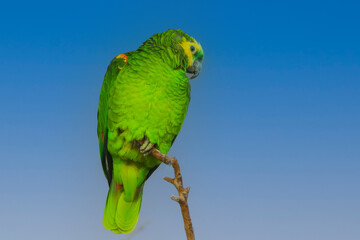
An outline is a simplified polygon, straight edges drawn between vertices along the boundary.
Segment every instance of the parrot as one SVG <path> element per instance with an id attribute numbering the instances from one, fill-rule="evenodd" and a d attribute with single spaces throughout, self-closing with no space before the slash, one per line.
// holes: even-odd
<path id="1" fill-rule="evenodd" d="M 137 50 L 120 54 L 113 58 L 108 67 L 106 72 L 100 94 L 97 116 L 97 132 L 101 164 L 109 187 L 103 217 L 103 224 L 106 229 L 119 234 L 126 234 L 133 231 L 139 218 L 143 192 L 145 182 L 157 168 L 161 162 L 150 154 L 154 147 L 166 155 L 180 131 L 187 112 L 190 99 L 190 80 L 198 76 L 201 70 L 204 54 L 201 45 L 193 38 L 179 29 L 170 29 L 166 31 L 155 34 L 144 42 Z"/>

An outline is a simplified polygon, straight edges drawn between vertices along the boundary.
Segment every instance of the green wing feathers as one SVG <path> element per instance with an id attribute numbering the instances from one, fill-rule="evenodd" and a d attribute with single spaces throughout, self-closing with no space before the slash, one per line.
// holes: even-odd
<path id="1" fill-rule="evenodd" d="M 100 94 L 99 106 L 97 116 L 98 121 L 97 132 L 99 143 L 99 148 L 102 165 L 104 173 L 107 179 L 110 187 L 112 176 L 112 158 L 108 151 L 108 145 L 107 147 L 108 137 L 108 125 L 107 127 L 108 119 L 108 111 L 110 94 L 110 90 L 116 78 L 127 62 L 124 58 L 118 57 L 119 56 L 128 56 L 125 54 L 120 54 L 112 60 L 109 65 L 106 73 Z"/>

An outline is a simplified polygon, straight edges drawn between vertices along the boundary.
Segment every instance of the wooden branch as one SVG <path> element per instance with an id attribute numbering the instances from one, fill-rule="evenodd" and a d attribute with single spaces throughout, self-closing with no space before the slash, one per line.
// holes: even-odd
<path id="1" fill-rule="evenodd" d="M 182 176 L 180 171 L 180 167 L 176 158 L 167 156 L 154 147 L 151 151 L 151 154 L 156 158 L 162 162 L 173 167 L 174 171 L 174 178 L 164 177 L 164 180 L 174 185 L 178 192 L 179 196 L 171 195 L 171 199 L 179 203 L 181 211 L 183 218 L 184 226 L 187 238 L 187 240 L 195 240 L 195 238 L 192 223 L 190 216 L 189 208 L 187 202 L 187 200 L 190 188 L 188 187 L 184 189 L 183 184 Z M 143 141 L 139 141 L 141 145 Z"/>
<path id="2" fill-rule="evenodd" d="M 178 192 L 179 196 L 171 195 L 171 199 L 179 203 L 181 210 L 183 218 L 185 231 L 186 232 L 187 240 L 194 240 L 195 238 L 191 219 L 188 205 L 187 200 L 190 188 L 188 187 L 184 189 L 183 184 L 182 176 L 180 171 L 180 167 L 176 158 L 167 156 L 154 147 L 151 152 L 152 155 L 159 160 L 168 165 L 171 165 L 174 169 L 174 178 L 164 177 L 164 180 L 174 185 Z"/>

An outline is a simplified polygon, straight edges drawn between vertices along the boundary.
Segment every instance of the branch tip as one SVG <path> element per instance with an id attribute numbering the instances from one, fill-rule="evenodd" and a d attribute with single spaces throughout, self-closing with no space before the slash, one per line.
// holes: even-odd
<path id="1" fill-rule="evenodd" d="M 177 202 L 181 201 L 180 200 L 179 197 L 173 195 L 169 196 L 171 197 L 171 199 Z"/>
<path id="2" fill-rule="evenodd" d="M 174 184 L 174 179 L 173 179 L 169 177 L 164 177 L 163 179 L 168 182 L 172 184 Z"/>

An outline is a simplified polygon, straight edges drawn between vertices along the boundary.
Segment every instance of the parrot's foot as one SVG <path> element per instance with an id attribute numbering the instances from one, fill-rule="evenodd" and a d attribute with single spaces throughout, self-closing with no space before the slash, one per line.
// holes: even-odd
<path id="1" fill-rule="evenodd" d="M 140 147 L 140 153 L 141 153 L 145 156 L 149 155 L 151 152 L 155 144 L 150 142 L 147 138 L 142 145 Z"/>

